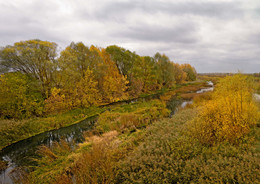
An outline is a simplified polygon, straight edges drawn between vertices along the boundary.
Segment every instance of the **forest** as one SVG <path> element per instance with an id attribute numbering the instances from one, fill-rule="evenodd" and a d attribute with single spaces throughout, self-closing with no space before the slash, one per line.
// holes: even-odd
<path id="1" fill-rule="evenodd" d="M 0 133 L 1 139 L 0 150 L 0 178 L 5 182 L 29 184 L 38 183 L 68 184 L 83 183 L 89 184 L 100 183 L 105 184 L 118 183 L 260 183 L 260 159 L 259 155 L 260 135 L 259 129 L 260 121 L 260 81 L 259 74 L 252 75 L 239 73 L 230 74 L 197 74 L 195 68 L 189 64 L 179 64 L 170 60 L 165 54 L 156 53 L 153 57 L 149 56 L 140 56 L 133 52 L 115 45 L 102 48 L 95 46 L 86 46 L 82 42 L 72 43 L 58 54 L 58 45 L 52 42 L 37 40 L 29 40 L 15 43 L 11 46 L 1 47 L 0 54 Z"/>
<path id="2" fill-rule="evenodd" d="M 0 117 L 10 119 L 24 119 L 34 116 L 39 117 L 62 112 L 77 108 L 87 108 L 93 106 L 97 106 L 140 96 L 141 94 L 154 92 L 163 88 L 170 88 L 185 81 L 192 81 L 196 80 L 196 70 L 190 64 L 180 64 L 171 62 L 167 56 L 163 54 L 157 53 L 153 57 L 145 56 L 140 56 L 135 53 L 115 45 L 105 48 L 101 48 L 91 45 L 90 47 L 86 46 L 81 42 L 77 43 L 73 42 L 58 54 L 56 43 L 38 40 L 29 40 L 15 43 L 14 45 L 1 48 L 0 55 L 1 60 L 0 65 L 2 73 L 0 80 Z"/>

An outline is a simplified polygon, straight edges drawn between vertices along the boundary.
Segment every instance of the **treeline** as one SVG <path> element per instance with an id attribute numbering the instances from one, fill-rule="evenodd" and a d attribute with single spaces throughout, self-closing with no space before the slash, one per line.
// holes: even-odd
<path id="1" fill-rule="evenodd" d="M 140 56 L 135 53 L 115 45 L 104 48 L 93 46 L 88 47 L 81 42 L 77 43 L 73 42 L 58 54 L 57 48 L 59 46 L 53 42 L 37 40 L 29 40 L 15 43 L 11 46 L 7 46 L 0 49 L 0 68 L 2 75 L 0 75 L 0 116 L 6 118 L 27 118 L 33 116 L 41 116 L 45 114 L 57 113 L 75 108 L 85 108 L 98 105 L 105 104 L 138 96 L 143 93 L 148 93 L 165 88 L 169 88 L 182 82 L 196 80 L 196 70 L 189 64 L 180 64 L 172 62 L 165 54 L 156 53 L 154 57 L 146 56 Z"/>

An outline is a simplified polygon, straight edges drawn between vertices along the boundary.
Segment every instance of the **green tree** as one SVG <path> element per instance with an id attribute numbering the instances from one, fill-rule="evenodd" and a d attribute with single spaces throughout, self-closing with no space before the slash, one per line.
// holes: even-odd
<path id="1" fill-rule="evenodd" d="M 54 82 L 54 75 L 57 68 L 56 61 L 57 52 L 56 54 L 57 44 L 52 42 L 37 40 L 29 40 L 27 41 L 16 42 L 13 46 L 6 46 L 0 50 L 0 64 L 1 68 L 11 71 L 18 71 L 30 75 L 36 79 L 40 82 L 41 89 L 43 96 L 48 97 L 52 86 Z"/>
<path id="2" fill-rule="evenodd" d="M 38 83 L 32 78 L 25 74 L 18 72 L 13 73 L 9 73 L 0 75 L 0 116 L 8 118 L 14 118 L 18 119 L 27 118 L 33 116 L 39 116 L 43 114 L 43 99 L 40 91 L 37 91 L 38 87 Z"/>
<path id="3" fill-rule="evenodd" d="M 186 80 L 189 81 L 195 81 L 196 79 L 197 73 L 194 67 L 193 67 L 189 64 L 183 64 L 181 65 L 184 72 L 186 72 L 187 77 Z"/>
<path id="4" fill-rule="evenodd" d="M 113 46 L 108 46 L 106 49 L 107 52 L 111 55 L 111 59 L 115 62 L 121 74 L 125 76 L 129 74 L 129 70 L 130 72 L 133 66 L 133 63 L 134 53 L 130 52 L 130 51 L 123 48 L 119 47 L 115 45 L 111 45 Z"/>
<path id="5" fill-rule="evenodd" d="M 174 85 L 175 81 L 174 74 L 174 67 L 172 63 L 169 59 L 165 54 L 161 55 L 160 53 L 156 53 L 154 57 L 155 61 L 157 64 L 159 72 L 159 80 L 161 85 L 166 87 L 170 87 Z"/>

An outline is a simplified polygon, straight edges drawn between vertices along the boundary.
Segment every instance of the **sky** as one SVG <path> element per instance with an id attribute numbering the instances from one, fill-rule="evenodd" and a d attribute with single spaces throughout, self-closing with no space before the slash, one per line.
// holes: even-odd
<path id="1" fill-rule="evenodd" d="M 135 52 L 140 55 L 154 56 L 156 52 L 165 53 L 173 62 L 182 63 L 188 63 L 194 66 L 199 73 L 212 72 L 237 72 L 238 70 L 245 73 L 251 73 L 260 72 L 260 0 L 141 0 L 48 0 L 0 0 L 0 46 L 12 45 L 16 42 L 32 39 L 37 39 L 55 42 L 59 45 L 59 52 L 72 42 L 82 42 L 88 46 L 93 45 L 101 47 L 106 47 L 110 45 L 117 45 Z"/>

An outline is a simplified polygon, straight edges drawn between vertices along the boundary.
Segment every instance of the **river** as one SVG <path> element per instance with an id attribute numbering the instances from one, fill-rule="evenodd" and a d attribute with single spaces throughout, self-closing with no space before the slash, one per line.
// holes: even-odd
<path id="1" fill-rule="evenodd" d="M 0 180 L 1 184 L 13 184 L 10 174 L 12 173 L 12 170 L 18 166 L 27 166 L 35 164 L 32 160 L 36 155 L 36 152 L 39 146 L 42 145 L 51 146 L 53 142 L 58 141 L 64 139 L 68 142 L 73 142 L 77 144 L 83 142 L 84 140 L 83 136 L 83 132 L 87 131 L 92 129 L 97 119 L 97 116 L 93 116 L 73 125 L 55 130 L 48 131 L 40 134 L 18 142 L 10 145 L 3 149 L 0 153 L 0 157 L 4 160 L 8 162 L 8 166 L 5 170 L 0 173 Z M 171 116 L 178 111 L 179 108 L 184 108 L 187 104 L 191 104 L 193 101 L 183 101 L 174 97 L 167 103 L 167 107 L 171 112 Z M 130 100 L 125 103 L 134 103 L 142 99 L 149 100 L 153 98 L 159 98 L 160 95 L 154 95 L 143 98 L 139 98 L 134 100 Z M 213 83 L 208 82 L 209 85 L 212 85 L 212 87 L 202 89 L 197 91 L 197 93 L 202 93 L 213 90 Z"/>

